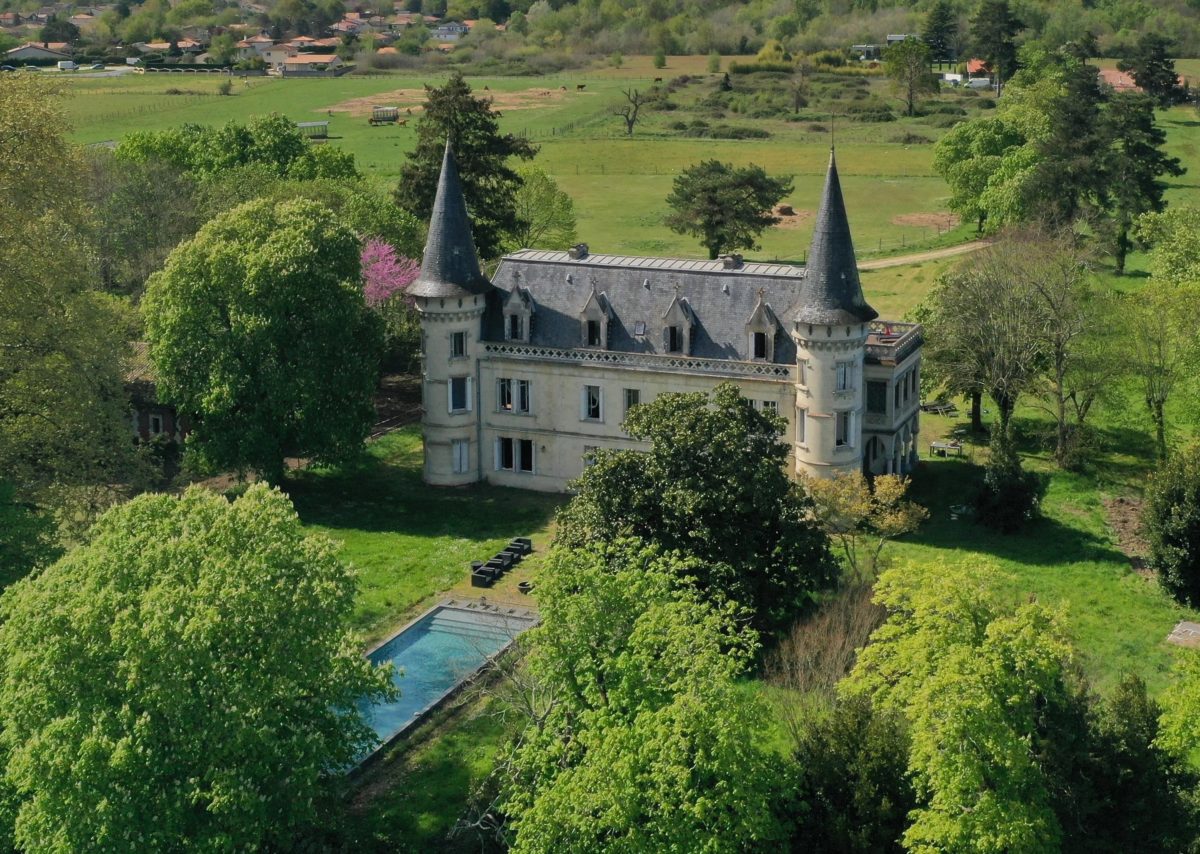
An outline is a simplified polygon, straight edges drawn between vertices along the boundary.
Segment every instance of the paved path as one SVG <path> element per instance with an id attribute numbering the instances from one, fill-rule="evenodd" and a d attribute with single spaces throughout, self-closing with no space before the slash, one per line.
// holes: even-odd
<path id="1" fill-rule="evenodd" d="M 941 249 L 865 261 L 858 264 L 859 270 L 875 270 L 912 264 L 952 257 L 976 251 L 990 245 L 990 240 L 982 239 Z"/>

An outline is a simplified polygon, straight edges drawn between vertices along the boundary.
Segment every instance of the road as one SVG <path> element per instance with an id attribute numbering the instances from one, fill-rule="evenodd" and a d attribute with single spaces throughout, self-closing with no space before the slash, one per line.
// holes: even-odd
<path id="1" fill-rule="evenodd" d="M 860 270 L 875 270 L 908 265 L 958 256 L 976 251 L 990 245 L 990 240 L 982 239 L 945 248 L 860 262 L 858 266 Z"/>

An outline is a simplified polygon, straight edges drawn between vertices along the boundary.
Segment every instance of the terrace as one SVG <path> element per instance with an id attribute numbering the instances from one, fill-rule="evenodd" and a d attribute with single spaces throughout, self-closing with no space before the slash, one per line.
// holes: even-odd
<path id="1" fill-rule="evenodd" d="M 923 340 L 923 328 L 920 324 L 895 321 L 871 321 L 869 325 L 868 337 L 865 350 L 867 362 L 890 366 L 899 364 L 920 346 Z"/>

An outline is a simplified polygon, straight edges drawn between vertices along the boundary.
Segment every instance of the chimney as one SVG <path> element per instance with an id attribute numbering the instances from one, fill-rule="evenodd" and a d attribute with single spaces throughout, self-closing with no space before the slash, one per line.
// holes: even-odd
<path id="1" fill-rule="evenodd" d="M 720 256 L 723 268 L 729 270 L 742 268 L 743 260 L 743 256 L 739 254 L 728 254 Z"/>
<path id="2" fill-rule="evenodd" d="M 589 251 L 587 243 L 578 243 L 568 248 L 568 255 L 571 260 L 580 260 L 587 257 Z"/>

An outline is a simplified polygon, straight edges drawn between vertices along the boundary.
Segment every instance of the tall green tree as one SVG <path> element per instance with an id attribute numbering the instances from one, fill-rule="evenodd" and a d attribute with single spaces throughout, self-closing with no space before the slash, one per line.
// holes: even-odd
<path id="1" fill-rule="evenodd" d="M 1110 160 L 1110 136 L 1102 120 L 1106 94 L 1101 88 L 1097 68 L 1071 59 L 1051 74 L 1061 87 L 1060 94 L 1045 113 L 1045 131 L 1033 141 L 1037 162 L 1030 171 L 1027 187 L 1025 219 L 1043 222 L 1058 227 L 1069 226 L 1082 216 L 1101 216 L 1110 208 L 1110 182 L 1106 173 Z"/>
<path id="2" fill-rule="evenodd" d="M 572 245 L 576 239 L 576 219 L 573 201 L 546 172 L 535 167 L 527 167 L 519 170 L 521 185 L 516 194 L 515 205 L 520 225 L 507 239 L 506 244 L 513 250 L 524 248 L 562 248 Z"/>
<path id="3" fill-rule="evenodd" d="M 1167 175 L 1177 177 L 1186 173 L 1178 158 L 1165 154 L 1166 133 L 1155 121 L 1153 101 L 1145 94 L 1134 92 L 1118 92 L 1113 95 L 1107 115 L 1107 134 L 1111 145 L 1106 172 L 1112 204 L 1110 226 L 1117 273 L 1123 273 L 1127 254 L 1132 247 L 1130 233 L 1139 217 L 1146 213 L 1161 212 L 1165 206 L 1163 195 L 1167 185 L 1160 179 Z"/>
<path id="4" fill-rule="evenodd" d="M 1026 139 L 1016 126 L 1001 119 L 990 117 L 958 123 L 934 145 L 934 169 L 945 179 L 951 190 L 949 207 L 964 219 L 975 222 L 978 232 L 982 232 L 990 212 L 991 200 L 989 191 L 993 188 L 1004 158 L 1013 150 L 1023 145 Z"/>
<path id="5" fill-rule="evenodd" d="M 1169 451 L 1167 405 L 1182 395 L 1195 396 L 1196 365 L 1200 362 L 1200 350 L 1194 332 L 1194 307 L 1200 299 L 1200 288 L 1196 285 L 1179 285 L 1170 288 L 1153 280 L 1138 293 L 1124 297 L 1121 312 L 1126 332 L 1118 341 L 1126 367 L 1145 406 L 1153 427 L 1155 444 L 1160 462 L 1166 460 Z"/>
<path id="6" fill-rule="evenodd" d="M 151 277 L 143 304 L 151 356 L 158 378 L 160 395 L 193 421 L 186 452 L 202 470 L 252 470 L 275 482 L 282 477 L 285 456 L 335 461 L 357 453 L 375 418 L 372 403 L 382 346 L 381 322 L 365 306 L 360 279 L 360 239 L 328 209 L 306 200 L 277 204 L 264 200 L 243 205 L 209 222 L 197 236 L 173 252 L 163 270 Z"/>
<path id="7" fill-rule="evenodd" d="M 0 75 L 0 471 L 15 491 L 15 501 L 57 514 L 60 521 L 74 525 L 121 494 L 121 486 L 136 474 L 122 371 L 133 323 L 125 307 L 96 290 L 86 232 L 86 203 L 80 191 L 84 174 L 80 152 L 67 141 L 68 128 L 58 88 L 31 75 Z"/>
<path id="8" fill-rule="evenodd" d="M 810 516 L 811 501 L 783 470 L 789 449 L 779 438 L 783 420 L 754 409 L 732 384 L 724 383 L 711 393 L 666 393 L 629 411 L 622 428 L 634 439 L 650 443 L 649 451 L 600 451 L 573 486 L 576 496 L 560 514 L 557 541 L 570 548 L 630 535 L 699 558 L 690 580 L 715 598 L 735 600 L 753 611 L 755 626 L 770 631 L 787 625 L 810 601 L 815 592 L 830 585 L 838 573 L 826 537 Z"/>
<path id="9" fill-rule="evenodd" d="M 770 809 L 774 758 L 762 747 L 767 709 L 734 681 L 750 664 L 757 645 L 737 609 L 703 600 L 681 580 L 695 563 L 628 540 L 578 551 L 556 550 L 537 581 L 542 624 L 527 635 L 528 669 L 545 713 L 530 717 L 510 752 L 500 761 L 501 811 L 510 818 L 506 834 L 514 852 L 668 851 L 713 852 L 748 850 L 777 844 L 780 832 Z"/>
<path id="10" fill-rule="evenodd" d="M 1180 602 L 1191 607 L 1200 606 L 1200 447 L 1195 445 L 1171 457 L 1152 478 L 1146 496 L 1143 518 L 1143 525 L 1150 550 L 1148 563 L 1157 573 L 1162 586 Z"/>
<path id="11" fill-rule="evenodd" d="M 1191 283 L 1200 283 L 1200 208 L 1189 205 L 1173 205 L 1161 212 L 1143 214 L 1139 219 L 1134 230 L 1137 239 L 1150 247 L 1150 269 L 1154 280 L 1170 288 Z"/>
<path id="12" fill-rule="evenodd" d="M 936 0 L 927 11 L 921 31 L 921 38 L 928 47 L 932 60 L 938 63 L 955 60 L 954 46 L 958 36 L 958 15 L 949 0 Z"/>
<path id="13" fill-rule="evenodd" d="M 878 709 L 900 711 L 909 722 L 912 742 L 908 763 L 919 802 L 903 838 L 907 850 L 1002 852 L 1058 852 L 1064 829 L 1057 812 L 1055 742 L 1080 731 L 1082 694 L 1074 682 L 1071 649 L 1065 637 L 1062 616 L 1034 603 L 1009 610 L 985 592 L 978 573 L 989 577 L 990 569 L 909 566 L 885 570 L 876 585 L 877 600 L 889 608 L 889 621 L 876 632 L 842 690 L 849 696 L 869 696 Z"/>
<path id="14" fill-rule="evenodd" d="M 1118 68 L 1131 74 L 1138 86 L 1161 107 L 1168 107 L 1181 102 L 1186 97 L 1187 91 L 1181 83 L 1169 50 L 1174 46 L 1171 39 L 1157 32 L 1147 31 L 1141 35 L 1131 54 L 1118 63 Z"/>
<path id="15" fill-rule="evenodd" d="M 527 227 L 518 214 L 515 196 L 521 185 L 521 178 L 511 163 L 511 159 L 530 160 L 538 149 L 526 140 L 499 130 L 499 113 L 492 109 L 492 98 L 475 96 L 461 73 L 456 71 L 441 88 L 426 86 L 427 97 L 423 113 L 417 124 L 417 144 L 402 167 L 400 180 L 394 192 L 396 203 L 423 222 L 428 221 L 432 211 L 445 144 L 448 138 L 453 149 L 470 215 L 474 240 L 479 254 L 486 259 L 494 258 L 500 253 L 506 237 Z"/>
<path id="16" fill-rule="evenodd" d="M 196 182 L 174 167 L 157 160 L 139 162 L 119 159 L 105 148 L 87 152 L 86 193 L 94 215 L 94 227 L 89 230 L 89 241 L 96 251 L 102 287 L 108 292 L 139 296 L 147 278 L 162 266 L 170 252 L 181 241 L 193 236 L 201 224 Z"/>
<path id="17" fill-rule="evenodd" d="M 938 83 L 930 71 L 931 51 L 927 44 L 915 38 L 908 38 L 903 41 L 888 47 L 884 54 L 884 63 L 885 69 L 900 99 L 904 103 L 907 116 L 914 116 L 919 96 L 937 91 Z"/>
<path id="18" fill-rule="evenodd" d="M 791 178 L 770 178 L 762 167 L 752 165 L 740 168 L 714 160 L 708 160 L 683 170 L 675 179 L 672 192 L 665 201 L 674 211 L 664 220 L 672 231 L 698 237 L 712 259 L 737 249 L 758 249 L 757 236 L 768 227 L 781 221 L 773 212 L 775 206 L 793 190 Z"/>
<path id="19" fill-rule="evenodd" d="M 300 835 L 327 820 L 342 772 L 375 737 L 359 716 L 355 703 L 390 693 L 389 674 L 372 668 L 346 627 L 354 601 L 355 581 L 330 540 L 306 533 L 285 495 L 258 484 L 233 503 L 196 487 L 181 497 L 148 494 L 109 511 L 98 521 L 86 541 L 53 566 L 13 588 L 0 607 L 0 713 L 3 780 L 15 809 L 15 842 L 30 852 L 97 850 L 293 850 Z"/>
<path id="20" fill-rule="evenodd" d="M 1016 37 L 1024 29 L 1024 25 L 1013 12 L 1007 0 L 981 0 L 970 23 L 969 38 L 970 46 L 975 55 L 985 61 L 999 83 L 1004 83 L 1017 72 L 1017 52 Z"/>

